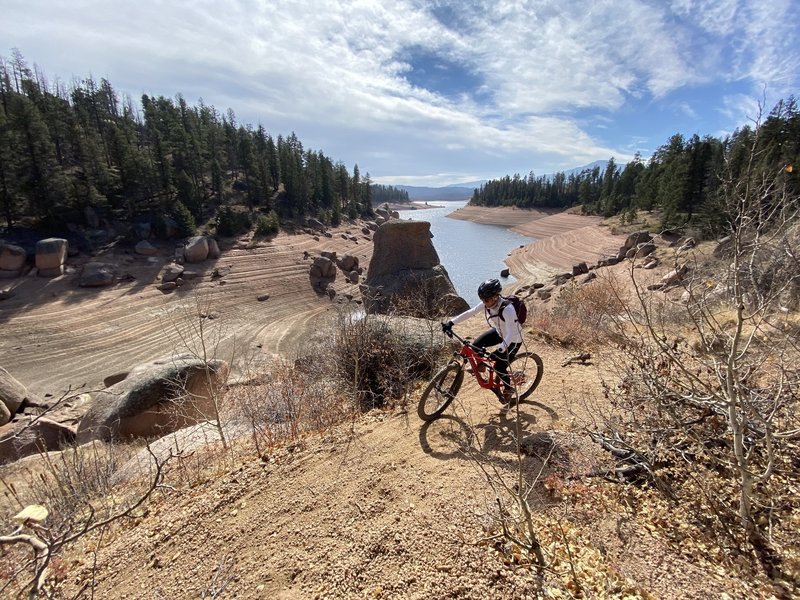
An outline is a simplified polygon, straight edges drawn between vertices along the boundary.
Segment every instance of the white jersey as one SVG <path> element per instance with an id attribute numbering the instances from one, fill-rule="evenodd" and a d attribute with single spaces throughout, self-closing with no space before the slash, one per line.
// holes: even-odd
<path id="1" fill-rule="evenodd" d="M 477 314 L 483 310 L 487 322 L 489 326 L 495 329 L 503 340 L 498 350 L 504 351 L 512 343 L 522 344 L 522 328 L 518 321 L 516 311 L 513 304 L 501 296 L 501 298 L 497 305 L 491 309 L 487 309 L 482 302 L 451 319 L 454 324 L 462 322 Z M 500 315 L 502 309 L 502 319 Z"/>

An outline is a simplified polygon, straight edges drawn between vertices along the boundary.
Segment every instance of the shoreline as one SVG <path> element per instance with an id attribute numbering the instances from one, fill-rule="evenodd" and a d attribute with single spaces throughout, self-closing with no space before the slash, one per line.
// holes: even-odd
<path id="1" fill-rule="evenodd" d="M 611 234 L 607 228 L 601 226 L 603 218 L 553 210 L 523 209 L 512 207 L 491 207 L 465 206 L 446 216 L 482 224 L 503 226 L 519 234 L 534 238 L 533 242 L 512 251 L 504 261 L 517 281 L 514 285 L 519 286 L 543 281 L 559 273 L 572 270 L 572 266 L 581 262 L 592 263 L 605 256 L 615 254 L 624 240 L 622 236 Z"/>

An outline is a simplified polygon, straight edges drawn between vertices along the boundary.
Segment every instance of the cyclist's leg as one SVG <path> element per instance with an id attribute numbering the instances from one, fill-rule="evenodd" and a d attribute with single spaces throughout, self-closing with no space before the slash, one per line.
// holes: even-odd
<path id="1" fill-rule="evenodd" d="M 508 373 L 509 364 L 516 355 L 521 345 L 518 343 L 509 344 L 507 351 L 497 351 L 494 353 L 497 358 L 495 362 L 495 370 L 500 380 L 503 384 L 504 390 L 506 392 L 513 391 Z"/>
<path id="2" fill-rule="evenodd" d="M 486 331 L 480 335 L 474 340 L 473 345 L 483 348 L 500 344 L 502 342 L 502 338 L 498 332 L 493 328 Z"/>
<path id="3" fill-rule="evenodd" d="M 473 343 L 474 345 L 484 349 L 489 346 L 493 346 L 502 343 L 502 338 L 496 330 L 493 328 L 486 331 L 477 337 Z M 484 371 L 484 366 L 482 362 L 478 368 L 478 372 L 483 373 Z"/>

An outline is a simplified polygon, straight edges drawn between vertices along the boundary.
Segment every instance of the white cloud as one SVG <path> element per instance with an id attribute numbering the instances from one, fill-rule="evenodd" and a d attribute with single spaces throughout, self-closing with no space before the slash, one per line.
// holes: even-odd
<path id="1" fill-rule="evenodd" d="M 544 172 L 615 156 L 619 162 L 631 154 L 630 139 L 648 137 L 647 131 L 619 131 L 617 115 L 631 105 L 680 106 L 685 117 L 698 119 L 698 108 L 672 96 L 676 92 L 702 83 L 708 89 L 744 79 L 759 91 L 764 84 L 781 94 L 798 83 L 798 35 L 790 0 L 777 0 L 767 8 L 758 0 L 675 0 L 668 5 L 642 0 L 600 0 L 590 3 L 559 0 L 443 0 L 433 3 L 422 0 L 246 0 L 119 3 L 101 0 L 5 0 L 0 36 L 45 70 L 66 80 L 91 73 L 136 96 L 142 93 L 172 96 L 180 91 L 191 103 L 201 97 L 222 112 L 233 107 L 242 123 L 262 124 L 273 134 L 297 131 L 305 144 L 310 139 L 333 158 L 354 162 L 375 161 L 371 169 L 383 176 L 401 172 L 419 178 L 462 174 L 467 179 L 481 179 L 480 169 L 524 172 L 534 167 Z M 467 69 L 480 83 L 480 89 L 448 97 L 409 83 L 409 48 L 418 48 Z M 740 115 L 736 102 L 714 98 L 719 111 Z M 604 136 L 600 140 L 586 133 L 590 127 Z"/>

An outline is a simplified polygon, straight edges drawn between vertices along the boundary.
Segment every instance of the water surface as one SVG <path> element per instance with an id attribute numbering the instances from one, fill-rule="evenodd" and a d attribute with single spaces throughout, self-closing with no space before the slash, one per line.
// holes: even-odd
<path id="1" fill-rule="evenodd" d="M 458 201 L 435 201 L 436 208 L 399 211 L 400 218 L 431 222 L 434 246 L 458 293 L 471 305 L 478 303 L 477 288 L 482 281 L 491 278 L 499 278 L 504 285 L 515 281 L 513 277 L 501 278 L 500 273 L 506 266 L 504 260 L 511 251 L 520 246 L 529 244 L 535 239 L 512 232 L 503 226 L 480 224 L 456 219 L 446 218 L 448 214 L 466 205 L 467 199 Z"/>

